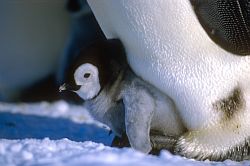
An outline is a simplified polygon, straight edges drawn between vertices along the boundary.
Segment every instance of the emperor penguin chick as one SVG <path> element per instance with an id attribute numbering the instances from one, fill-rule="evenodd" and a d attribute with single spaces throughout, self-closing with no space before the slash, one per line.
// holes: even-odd
<path id="1" fill-rule="evenodd" d="M 81 98 L 85 100 L 85 105 L 95 119 L 109 126 L 116 135 L 119 136 L 126 132 L 131 147 L 142 152 L 149 153 L 152 148 L 150 137 L 150 132 L 154 131 L 164 136 L 179 137 L 185 130 L 178 115 L 174 104 L 170 98 L 162 93 L 154 87 L 143 80 L 134 74 L 129 67 L 126 58 L 124 49 L 120 41 L 116 39 L 112 40 L 108 40 L 96 42 L 86 49 L 82 50 L 80 56 L 78 56 L 77 62 L 69 74 L 71 77 L 71 86 L 67 85 L 62 86 L 62 90 L 71 90 L 78 94 Z"/>

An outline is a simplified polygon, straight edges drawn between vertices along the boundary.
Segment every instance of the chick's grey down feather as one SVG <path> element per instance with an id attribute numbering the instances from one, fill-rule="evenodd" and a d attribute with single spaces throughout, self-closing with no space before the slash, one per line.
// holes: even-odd
<path id="1" fill-rule="evenodd" d="M 174 106 L 171 100 L 156 89 L 136 76 L 129 68 L 125 70 L 120 72 L 118 79 L 108 88 L 104 88 L 100 93 L 100 94 L 93 99 L 85 101 L 85 106 L 89 109 L 91 114 L 99 121 L 109 126 L 116 135 L 121 136 L 123 132 L 126 132 L 130 143 L 132 147 L 143 152 L 147 153 L 151 151 L 150 130 L 158 131 L 161 135 L 170 136 L 179 136 L 184 130 L 180 120 L 174 112 Z"/>

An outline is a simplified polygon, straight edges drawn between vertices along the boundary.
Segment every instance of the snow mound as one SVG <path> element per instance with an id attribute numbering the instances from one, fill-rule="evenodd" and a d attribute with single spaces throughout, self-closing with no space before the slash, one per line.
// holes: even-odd
<path id="1" fill-rule="evenodd" d="M 66 101 L 61 100 L 51 103 L 47 102 L 29 103 L 22 103 L 14 104 L 10 103 L 0 102 L 0 113 L 3 112 L 18 113 L 28 115 L 33 115 L 46 117 L 59 118 L 64 118 L 69 119 L 74 122 L 77 123 L 85 123 L 94 124 L 102 126 L 104 126 L 104 125 L 94 120 L 86 109 L 81 105 L 75 105 L 67 103 Z"/>
<path id="2" fill-rule="evenodd" d="M 159 157 L 144 154 L 133 150 L 129 148 L 118 149 L 109 147 L 89 141 L 83 142 L 77 142 L 71 141 L 67 139 L 55 140 L 51 140 L 48 138 L 41 140 L 34 139 L 12 140 L 8 140 L 4 139 L 0 140 L 0 166 L 26 165 L 33 166 L 42 165 L 59 166 L 63 165 L 68 166 L 79 166 L 86 165 L 84 166 L 106 165 L 111 166 L 115 165 L 128 166 L 134 165 L 143 166 L 151 165 L 160 166 L 166 166 L 181 165 L 185 166 L 192 165 L 202 166 L 213 165 L 249 165 L 249 162 L 237 163 L 231 161 L 227 161 L 223 163 L 202 162 L 198 162 L 193 160 L 184 159 L 181 157 L 172 155 L 166 151 L 163 151 Z"/>
<path id="3" fill-rule="evenodd" d="M 87 111 L 83 107 L 70 104 L 63 101 L 51 103 L 44 102 L 30 104 L 26 103 L 13 104 L 7 103 L 0 103 L 0 166 L 87 166 L 94 166 L 98 165 L 111 166 L 129 166 L 133 165 L 144 166 L 175 166 L 179 165 L 186 166 L 194 165 L 201 166 L 241 166 L 250 166 L 250 161 L 234 162 L 229 160 L 222 162 L 212 162 L 208 161 L 202 162 L 183 158 L 183 157 L 173 155 L 166 151 L 162 151 L 160 156 L 147 155 L 134 150 L 130 148 L 125 148 L 119 149 L 104 145 L 110 145 L 113 136 L 108 135 L 108 130 L 103 129 L 101 125 L 90 117 Z"/>

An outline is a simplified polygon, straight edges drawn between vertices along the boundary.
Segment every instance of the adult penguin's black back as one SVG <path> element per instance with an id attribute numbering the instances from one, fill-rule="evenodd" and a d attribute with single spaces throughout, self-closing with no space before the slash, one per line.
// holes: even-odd
<path id="1" fill-rule="evenodd" d="M 194 8 L 194 10 L 201 24 L 206 31 L 210 38 L 224 49 L 237 55 L 241 55 L 242 56 L 250 54 L 250 0 L 190 0 Z"/>

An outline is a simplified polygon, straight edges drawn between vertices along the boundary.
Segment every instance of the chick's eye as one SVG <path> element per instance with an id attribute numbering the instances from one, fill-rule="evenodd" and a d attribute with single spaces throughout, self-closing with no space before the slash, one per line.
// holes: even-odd
<path id="1" fill-rule="evenodd" d="M 84 78 L 89 78 L 91 74 L 89 73 L 85 73 L 84 76 Z"/>

